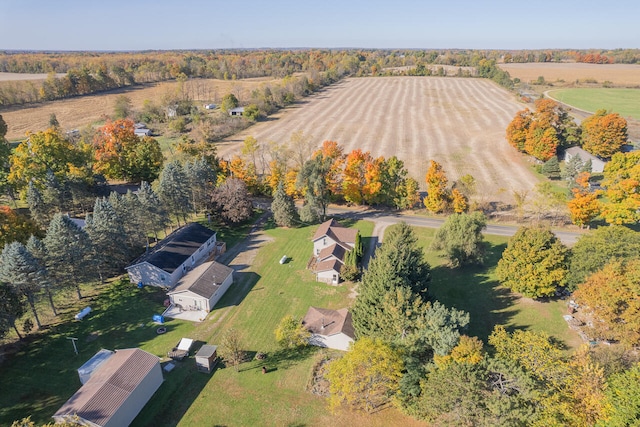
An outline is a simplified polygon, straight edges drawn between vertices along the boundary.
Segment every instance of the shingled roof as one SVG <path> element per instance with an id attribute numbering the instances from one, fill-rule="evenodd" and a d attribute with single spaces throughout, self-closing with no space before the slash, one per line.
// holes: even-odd
<path id="1" fill-rule="evenodd" d="M 336 243 L 330 246 L 323 248 L 320 252 L 317 257 L 321 261 L 332 256 L 341 261 L 342 262 L 345 254 L 347 250 L 341 245 Z"/>
<path id="2" fill-rule="evenodd" d="M 335 242 L 354 244 L 358 230 L 356 229 L 350 229 L 342 226 L 333 219 L 331 219 L 321 224 L 314 235 L 311 241 L 315 241 L 325 236 L 332 238 Z"/>
<path id="3" fill-rule="evenodd" d="M 222 283 L 229 275 L 233 273 L 233 269 L 217 262 L 212 261 L 203 263 L 191 271 L 180 280 L 174 289 L 169 292 L 171 294 L 187 290 L 205 298 L 210 299 L 220 287 Z"/>
<path id="4" fill-rule="evenodd" d="M 152 251 L 142 256 L 131 265 L 134 265 L 146 262 L 155 266 L 169 273 L 173 272 L 181 265 L 205 243 L 215 234 L 215 232 L 197 223 L 190 223 L 172 233 L 155 246 Z"/>
<path id="5" fill-rule="evenodd" d="M 158 357 L 140 349 L 135 348 L 119 350 L 100 366 L 89 379 L 53 416 L 54 418 L 76 415 L 82 419 L 98 425 L 106 425 L 117 411 L 135 389 L 159 362 Z"/>
<path id="6" fill-rule="evenodd" d="M 355 332 L 352 323 L 351 315 L 346 308 L 336 310 L 314 307 L 310 307 L 302 321 L 305 328 L 314 334 L 329 336 L 334 335 L 339 333 L 343 333 L 353 339 L 355 339 Z"/>

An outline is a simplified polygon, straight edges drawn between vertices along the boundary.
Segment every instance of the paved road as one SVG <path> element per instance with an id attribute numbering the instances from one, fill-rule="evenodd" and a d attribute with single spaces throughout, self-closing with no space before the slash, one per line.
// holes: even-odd
<path id="1" fill-rule="evenodd" d="M 352 218 L 369 220 L 388 225 L 398 223 L 403 221 L 412 226 L 432 228 L 440 228 L 446 219 L 425 217 L 407 214 L 391 213 L 383 211 L 369 210 L 355 210 L 339 208 L 328 208 L 327 213 L 331 215 L 338 215 Z M 487 234 L 505 236 L 509 237 L 515 234 L 519 226 L 488 224 L 483 233 Z M 562 230 L 552 230 L 555 234 L 565 245 L 572 246 L 581 237 L 582 233 Z"/>

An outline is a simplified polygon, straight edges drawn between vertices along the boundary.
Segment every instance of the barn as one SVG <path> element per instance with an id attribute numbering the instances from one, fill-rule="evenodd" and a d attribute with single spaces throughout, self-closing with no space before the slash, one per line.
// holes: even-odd
<path id="1" fill-rule="evenodd" d="M 72 419 L 77 416 L 82 424 L 94 427 L 124 427 L 130 424 L 150 399 L 163 382 L 163 378 L 159 358 L 139 348 L 118 350 L 96 369 L 87 381 L 53 416 L 55 422 L 63 422 Z"/>

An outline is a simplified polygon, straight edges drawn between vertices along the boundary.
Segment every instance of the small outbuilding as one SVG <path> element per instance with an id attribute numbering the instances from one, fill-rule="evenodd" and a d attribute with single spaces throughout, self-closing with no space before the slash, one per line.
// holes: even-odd
<path id="1" fill-rule="evenodd" d="M 93 373 L 105 362 L 114 354 L 114 352 L 106 349 L 101 349 L 90 359 L 86 362 L 78 369 L 78 373 L 81 383 L 84 384 L 88 381 Z"/>
<path id="2" fill-rule="evenodd" d="M 95 427 L 121 427 L 128 426 L 132 422 L 163 382 L 163 378 L 159 358 L 139 348 L 118 350 L 96 369 L 87 381 L 53 416 L 56 423 L 77 418 L 80 424 Z"/>
<path id="3" fill-rule="evenodd" d="M 232 116 L 242 116 L 244 113 L 244 107 L 237 107 L 230 110 L 229 111 L 229 115 Z"/>
<path id="4" fill-rule="evenodd" d="M 200 349 L 195 356 L 195 360 L 198 371 L 207 373 L 211 373 L 213 369 L 216 365 L 218 361 L 217 350 L 217 346 L 213 345 L 203 345 Z"/>

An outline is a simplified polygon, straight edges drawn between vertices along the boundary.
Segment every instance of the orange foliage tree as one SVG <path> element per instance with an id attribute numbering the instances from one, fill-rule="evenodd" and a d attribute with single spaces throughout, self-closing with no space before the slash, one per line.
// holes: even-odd
<path id="1" fill-rule="evenodd" d="M 576 179 L 577 187 L 572 189 L 573 197 L 568 203 L 568 207 L 570 211 L 571 218 L 573 223 L 581 227 L 587 226 L 593 219 L 599 215 L 600 211 L 600 204 L 598 200 L 599 191 L 589 192 L 589 180 L 590 174 L 586 172 L 582 172 Z"/>
<path id="2" fill-rule="evenodd" d="M 451 207 L 455 213 L 462 213 L 467 212 L 468 208 L 468 198 L 457 189 L 455 187 L 451 192 Z"/>
<path id="3" fill-rule="evenodd" d="M 627 121 L 617 113 L 613 113 L 607 114 L 606 110 L 601 109 L 591 116 L 586 119 L 582 122 L 582 147 L 587 151 L 599 157 L 608 158 L 617 152 L 619 152 L 621 147 L 626 143 L 628 138 L 627 129 Z"/>
<path id="4" fill-rule="evenodd" d="M 640 260 L 635 259 L 626 263 L 616 260 L 608 264 L 601 270 L 588 277 L 586 281 L 578 286 L 578 290 L 574 294 L 575 300 L 581 305 L 584 312 L 593 317 L 592 327 L 596 338 L 618 340 L 630 346 L 637 346 L 640 342 L 640 297 L 640 283 L 638 279 L 640 272 Z"/>
<path id="5" fill-rule="evenodd" d="M 525 152 L 525 144 L 527 137 L 528 130 L 532 120 L 532 112 L 528 109 L 519 111 L 514 118 L 509 124 L 506 130 L 506 136 L 508 143 L 521 152 Z"/>
<path id="6" fill-rule="evenodd" d="M 369 152 L 364 152 L 360 149 L 356 149 L 348 154 L 345 161 L 345 166 L 343 174 L 343 195 L 346 201 L 354 204 L 371 203 L 379 193 L 381 188 L 380 179 L 380 159 L 374 159 Z"/>
<path id="7" fill-rule="evenodd" d="M 431 160 L 426 176 L 427 191 L 427 195 L 424 200 L 425 207 L 430 211 L 436 213 L 444 212 L 448 204 L 449 195 L 447 189 L 447 185 L 448 181 L 441 165 L 435 161 Z"/>
<path id="8" fill-rule="evenodd" d="M 343 148 L 335 141 L 325 140 L 320 149 L 313 154 L 313 156 L 322 156 L 323 160 L 330 162 L 329 170 L 325 177 L 325 181 L 330 192 L 334 199 L 342 194 L 342 184 L 343 170 L 345 163 L 345 157 Z"/>
<path id="9" fill-rule="evenodd" d="M 7 206 L 0 206 L 0 249 L 6 244 L 16 241 L 23 243 L 26 243 L 30 236 L 33 235 L 40 236 L 40 231 L 38 227 L 33 221 L 26 217 L 17 213 Z"/>

